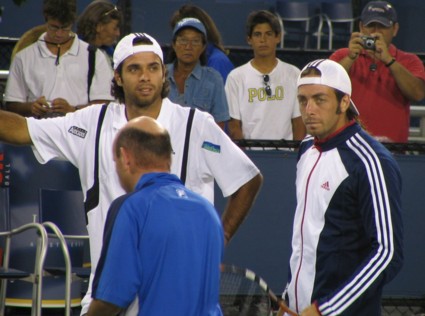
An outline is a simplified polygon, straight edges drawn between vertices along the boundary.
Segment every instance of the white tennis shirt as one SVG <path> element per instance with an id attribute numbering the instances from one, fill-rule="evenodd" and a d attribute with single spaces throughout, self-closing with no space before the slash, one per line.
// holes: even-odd
<path id="1" fill-rule="evenodd" d="M 204 196 L 213 203 L 214 199 L 214 178 L 225 196 L 229 196 L 259 173 L 258 169 L 240 148 L 236 146 L 214 121 L 213 117 L 206 112 L 196 111 L 193 122 L 189 149 L 186 184 L 188 188 Z M 27 118 L 29 130 L 33 144 L 34 153 L 39 163 L 45 163 L 50 160 L 56 158 L 67 160 L 78 168 L 85 199 L 87 190 L 93 185 L 94 177 L 95 142 L 98 118 L 102 105 L 93 105 L 75 112 L 68 114 L 64 117 L 40 120 Z M 101 252 L 104 223 L 110 203 L 119 196 L 125 193 L 120 186 L 113 159 L 112 144 L 117 133 L 127 122 L 124 104 L 110 103 L 108 107 L 102 127 L 99 148 L 100 162 L 99 166 L 100 198 L 99 205 L 88 213 L 88 230 L 90 238 L 90 248 L 92 264 L 92 272 L 94 272 Z M 186 131 L 186 124 L 190 109 L 173 103 L 167 98 L 162 101 L 161 111 L 157 119 L 169 132 L 174 153 L 172 159 L 171 173 L 180 176 L 181 165 Z"/>
<path id="2" fill-rule="evenodd" d="M 11 64 L 8 77 L 4 100 L 7 102 L 30 102 L 34 101 L 40 97 L 45 95 L 47 101 L 51 101 L 56 98 L 62 98 L 67 100 L 69 104 L 73 106 L 88 104 L 88 97 L 87 93 L 88 81 L 88 43 L 75 38 L 72 45 L 68 51 L 59 58 L 59 64 L 55 65 L 56 59 L 56 55 L 52 54 L 43 40 L 45 32 L 37 42 L 17 53 Z M 90 90 L 90 100 L 114 100 L 110 92 L 113 73 L 106 57 L 99 49 L 96 53 L 95 71 Z"/>

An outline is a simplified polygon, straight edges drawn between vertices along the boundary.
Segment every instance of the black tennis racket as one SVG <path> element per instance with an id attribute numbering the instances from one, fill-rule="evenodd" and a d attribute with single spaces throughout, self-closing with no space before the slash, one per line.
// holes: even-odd
<path id="1" fill-rule="evenodd" d="M 299 316 L 289 308 L 282 299 L 278 299 L 263 279 L 250 270 L 241 268 L 233 265 L 221 265 L 220 297 L 220 303 L 224 316 L 267 316 L 274 315 L 277 311 L 277 316 L 286 313 L 292 316 Z"/>

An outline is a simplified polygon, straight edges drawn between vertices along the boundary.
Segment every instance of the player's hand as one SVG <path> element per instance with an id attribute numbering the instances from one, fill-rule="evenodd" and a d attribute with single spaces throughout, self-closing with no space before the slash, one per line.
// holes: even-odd
<path id="1" fill-rule="evenodd" d="M 392 58 L 393 58 L 389 52 L 389 50 L 382 33 L 372 33 L 371 36 L 375 38 L 375 50 L 373 51 L 368 51 L 372 58 L 373 57 L 381 61 L 385 64 L 391 62 Z"/>
<path id="2" fill-rule="evenodd" d="M 300 316 L 320 316 L 320 314 L 317 309 L 316 305 L 312 304 L 301 312 Z"/>

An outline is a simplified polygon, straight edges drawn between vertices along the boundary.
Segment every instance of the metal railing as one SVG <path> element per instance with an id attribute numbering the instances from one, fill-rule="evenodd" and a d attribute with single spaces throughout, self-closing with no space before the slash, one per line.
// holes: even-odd
<path id="1" fill-rule="evenodd" d="M 8 70 L 0 70 L 0 80 L 7 80 L 9 72 Z"/>
<path id="2" fill-rule="evenodd" d="M 409 141 L 416 142 L 425 142 L 425 106 L 415 105 L 411 105 L 410 108 L 410 117 L 412 118 L 416 117 L 419 118 L 419 126 L 417 127 L 412 127 L 412 125 L 409 129 Z"/>

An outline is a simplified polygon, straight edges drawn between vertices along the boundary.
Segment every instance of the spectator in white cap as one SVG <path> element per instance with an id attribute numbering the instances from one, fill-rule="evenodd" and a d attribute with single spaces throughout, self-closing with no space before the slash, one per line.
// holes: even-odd
<path id="1" fill-rule="evenodd" d="M 167 97 L 169 84 L 166 78 L 161 47 L 154 38 L 144 33 L 133 33 L 124 37 L 117 45 L 114 52 L 114 78 L 112 82 L 112 93 L 118 101 L 103 105 L 88 107 L 62 117 L 45 120 L 26 118 L 10 112 L 0 111 L 0 141 L 22 145 L 32 145 L 35 156 L 41 164 L 56 158 L 70 161 L 78 170 L 83 191 L 88 222 L 87 226 L 90 239 L 90 252 L 93 275 L 97 265 L 102 245 L 103 230 L 109 207 L 112 201 L 125 193 L 116 174 L 112 147 L 113 141 L 120 128 L 133 118 L 147 116 L 157 120 L 169 132 L 173 151 L 171 173 L 177 175 L 188 188 L 214 203 L 214 182 L 216 181 L 224 196 L 228 197 L 228 202 L 221 216 L 223 226 L 225 243 L 229 242 L 244 219 L 253 204 L 262 183 L 261 172 L 239 147 L 234 144 L 215 122 L 210 114 L 180 106 L 170 101 Z M 91 281 L 88 290 L 82 302 L 82 315 L 86 314 L 91 300 Z"/>
<path id="2" fill-rule="evenodd" d="M 416 55 L 402 51 L 392 44 L 392 40 L 398 34 L 399 26 L 396 11 L 392 5 L 385 1 L 370 1 L 364 8 L 361 14 L 359 25 L 360 31 L 352 34 L 347 48 L 339 49 L 331 55 L 330 59 L 339 62 L 349 73 L 353 86 L 353 93 L 352 97 L 360 111 L 360 118 L 368 131 L 380 141 L 404 143 L 408 141 L 410 113 L 410 103 L 422 100 L 425 96 L 425 72 L 423 63 Z"/>
<path id="3" fill-rule="evenodd" d="M 352 316 L 381 314 L 381 298 L 383 286 L 397 275 L 403 263 L 402 240 L 403 229 L 401 215 L 401 177 L 399 168 L 394 158 L 382 144 L 365 132 L 356 120 L 359 112 L 351 99 L 351 82 L 344 68 L 336 62 L 326 59 L 309 62 L 302 70 L 297 83 L 301 115 L 309 135 L 301 143 L 298 156 L 296 182 L 297 206 L 295 211 L 290 262 L 290 275 L 284 296 L 289 303 L 289 307 L 301 316 L 337 315 Z"/>
<path id="4" fill-rule="evenodd" d="M 170 82 L 170 92 L 169 96 L 170 100 L 184 106 L 196 108 L 209 113 L 213 116 L 216 122 L 224 129 L 226 121 L 230 119 L 228 106 L 224 88 L 224 82 L 219 72 L 212 68 L 205 66 L 206 62 L 207 33 L 204 25 L 197 18 L 185 18 L 176 23 L 173 31 L 172 48 L 170 55 L 170 59 L 171 63 L 167 64 L 168 75 L 167 76 Z"/>

